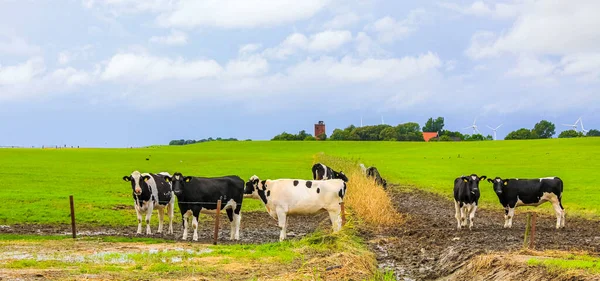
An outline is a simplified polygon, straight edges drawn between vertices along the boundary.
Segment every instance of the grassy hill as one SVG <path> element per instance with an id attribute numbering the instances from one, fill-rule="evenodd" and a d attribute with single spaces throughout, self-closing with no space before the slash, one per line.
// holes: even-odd
<path id="1" fill-rule="evenodd" d="M 565 182 L 564 204 L 568 215 L 600 216 L 600 191 L 595 176 L 600 168 L 600 138 L 444 143 L 362 142 L 213 142 L 184 146 L 167 146 L 133 149 L 0 149 L 0 177 L 0 220 L 0 224 L 29 223 L 69 223 L 68 195 L 73 194 L 76 202 L 78 222 L 105 225 L 131 225 L 134 217 L 130 185 L 121 178 L 134 170 L 172 173 L 178 171 L 185 175 L 212 176 L 234 174 L 246 179 L 255 174 L 262 178 L 310 178 L 313 156 L 319 152 L 360 161 L 366 165 L 374 165 L 389 182 L 412 186 L 443 194 L 451 198 L 454 177 L 464 174 L 526 178 L 531 177 L 560 176 Z M 498 207 L 497 199 L 488 182 L 481 184 L 483 205 L 490 207 Z M 245 200 L 242 211 L 262 210 L 262 206 L 256 200 Z M 543 210 L 551 210 L 548 204 Z"/>

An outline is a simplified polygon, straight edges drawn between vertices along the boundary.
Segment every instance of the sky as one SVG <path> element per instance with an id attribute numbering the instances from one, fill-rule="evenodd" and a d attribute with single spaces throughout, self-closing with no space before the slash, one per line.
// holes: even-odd
<path id="1" fill-rule="evenodd" d="M 557 134 L 581 117 L 586 129 L 600 128 L 600 16 L 600 0 L 559 1 L 551 0 L 457 1 L 335 0 L 206 0 L 202 1 L 182 0 L 0 0 L 0 146 L 42 146 L 123 147 L 165 144 L 174 139 L 230 138 L 264 140 L 282 132 L 312 131 L 317 121 L 325 121 L 328 136 L 333 130 L 362 122 L 366 125 L 416 122 L 423 125 L 429 117 L 444 116 L 446 129 L 472 133 L 467 127 L 476 119 L 482 134 L 491 134 L 490 126 L 504 125 L 497 130 L 498 139 L 519 128 L 530 128 L 543 118 L 555 123 Z"/>

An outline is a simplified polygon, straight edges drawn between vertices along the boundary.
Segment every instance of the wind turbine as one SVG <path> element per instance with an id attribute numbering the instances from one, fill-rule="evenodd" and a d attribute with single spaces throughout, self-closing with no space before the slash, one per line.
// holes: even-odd
<path id="1" fill-rule="evenodd" d="M 360 125 L 360 127 L 363 127 L 363 118 L 361 114 Z"/>
<path id="2" fill-rule="evenodd" d="M 580 118 L 578 118 L 574 124 L 563 124 L 561 125 L 572 127 L 572 130 L 577 131 L 577 122 L 578 124 L 581 120 L 581 116 Z"/>
<path id="3" fill-rule="evenodd" d="M 581 127 L 583 133 L 586 134 L 590 131 L 589 130 L 585 130 L 581 117 L 580 116 L 580 120 L 579 118 Z"/>
<path id="4" fill-rule="evenodd" d="M 493 130 L 493 134 L 494 140 L 497 140 L 496 134 L 496 130 L 502 126 L 504 124 L 501 124 L 495 128 L 493 128 L 487 125 L 486 126 L 492 130 Z"/>
<path id="5" fill-rule="evenodd" d="M 470 126 L 469 126 L 462 129 L 467 129 L 472 128 L 473 130 L 473 134 L 481 134 L 479 130 L 478 131 L 476 123 L 476 119 L 475 117 L 473 124 Z"/>
<path id="6" fill-rule="evenodd" d="M 386 123 L 384 123 L 383 114 L 381 117 L 381 123 L 382 125 Z"/>

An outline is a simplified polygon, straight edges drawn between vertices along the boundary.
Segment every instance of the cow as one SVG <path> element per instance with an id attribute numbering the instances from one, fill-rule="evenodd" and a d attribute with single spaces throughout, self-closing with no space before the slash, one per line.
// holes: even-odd
<path id="1" fill-rule="evenodd" d="M 217 201 L 221 199 L 222 205 L 222 209 L 226 210 L 227 215 L 229 219 L 231 228 L 230 235 L 231 240 L 239 240 L 239 230 L 241 218 L 241 209 L 244 192 L 244 182 L 240 177 L 232 175 L 228 176 L 210 178 L 206 177 L 185 176 L 178 172 L 171 177 L 166 175 L 165 180 L 172 183 L 174 193 L 178 200 L 178 205 L 182 216 L 183 226 L 183 233 L 182 240 L 187 240 L 188 232 L 188 218 L 192 215 L 192 223 L 194 231 L 192 239 L 198 241 L 198 221 L 200 213 L 208 214 L 212 214 L 216 213 Z"/>
<path id="2" fill-rule="evenodd" d="M 329 213 L 330 220 L 332 224 L 333 231 L 336 232 L 341 229 L 341 204 L 345 195 L 346 189 L 346 183 L 340 179 L 310 181 L 297 179 L 260 180 L 256 175 L 253 175 L 246 184 L 245 193 L 250 197 L 261 200 L 270 216 L 279 222 L 278 224 L 281 229 L 279 241 L 283 241 L 287 236 L 287 217 L 291 215 L 307 215 L 316 213 L 325 210 Z"/>
<path id="3" fill-rule="evenodd" d="M 362 174 L 366 176 L 367 174 L 367 169 L 363 163 L 360 163 L 359 165 L 360 171 L 361 169 Z"/>
<path id="4" fill-rule="evenodd" d="M 467 225 L 467 218 L 469 222 L 469 229 L 471 230 L 473 226 L 473 221 L 478 205 L 478 201 L 480 197 L 479 182 L 486 179 L 486 176 L 479 177 L 475 174 L 471 174 L 470 176 L 465 176 L 459 177 L 454 180 L 454 190 L 455 212 L 455 217 L 457 221 L 457 229 L 459 230 Z"/>
<path id="5" fill-rule="evenodd" d="M 549 177 L 534 179 L 504 179 L 497 177 L 493 179 L 488 179 L 488 182 L 492 183 L 494 191 L 505 210 L 505 221 L 504 228 L 511 228 L 514 215 L 515 208 L 519 206 L 538 206 L 546 202 L 551 202 L 553 206 L 557 218 L 556 229 L 564 228 L 565 220 L 565 212 L 562 205 L 563 181 L 557 177 Z"/>
<path id="6" fill-rule="evenodd" d="M 318 180 L 337 179 L 341 179 L 345 182 L 349 182 L 347 177 L 342 171 L 338 172 L 335 171 L 329 167 L 325 165 L 320 163 L 317 163 L 312 166 L 313 180 Z"/>
<path id="7" fill-rule="evenodd" d="M 163 228 L 164 212 L 165 206 L 169 220 L 169 225 L 168 234 L 173 234 L 173 220 L 174 204 L 175 198 L 171 189 L 171 185 L 164 180 L 164 176 L 169 176 L 168 172 L 162 172 L 158 174 L 144 173 L 138 171 L 134 171 L 129 175 L 123 176 L 123 180 L 131 183 L 133 194 L 134 204 L 138 220 L 137 234 L 142 234 L 142 218 L 144 211 L 146 214 L 146 234 L 151 235 L 150 221 L 154 207 L 157 208 L 159 216 L 159 225 L 157 233 L 162 233 Z"/>
<path id="8" fill-rule="evenodd" d="M 372 178 L 374 179 L 376 184 L 379 185 L 380 185 L 385 189 L 387 189 L 387 181 L 381 177 L 376 167 L 370 167 L 366 169 L 366 174 L 368 178 Z"/>

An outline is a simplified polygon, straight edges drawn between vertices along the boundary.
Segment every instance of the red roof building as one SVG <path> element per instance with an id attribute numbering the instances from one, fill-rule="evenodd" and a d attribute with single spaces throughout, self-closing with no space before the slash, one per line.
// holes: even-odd
<path id="1" fill-rule="evenodd" d="M 425 142 L 427 142 L 431 139 L 437 137 L 438 137 L 438 133 L 436 132 L 423 132 L 422 135 L 423 133 L 423 138 Z"/>

